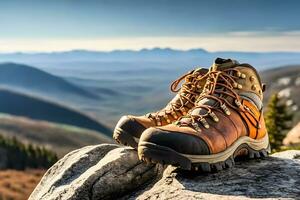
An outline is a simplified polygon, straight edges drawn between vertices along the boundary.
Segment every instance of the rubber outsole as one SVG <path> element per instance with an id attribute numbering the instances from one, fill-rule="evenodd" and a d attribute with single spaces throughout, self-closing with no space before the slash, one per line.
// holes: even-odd
<path id="1" fill-rule="evenodd" d="M 136 149 L 137 149 L 138 145 L 138 143 L 133 136 L 124 130 L 120 128 L 115 128 L 113 135 L 113 137 L 118 143 L 126 146 L 130 146 Z"/>
<path id="2" fill-rule="evenodd" d="M 207 161 L 203 160 L 203 162 L 198 162 L 189 158 L 185 154 L 181 154 L 170 148 L 149 143 L 145 144 L 139 145 L 138 150 L 139 158 L 144 161 L 148 163 L 159 163 L 165 165 L 171 165 L 179 167 L 185 170 L 190 170 L 208 172 L 215 171 L 219 171 L 224 169 L 233 167 L 235 164 L 235 160 L 240 159 L 244 159 L 244 158 L 248 159 L 259 158 L 267 157 L 270 152 L 270 147 L 269 145 L 264 148 L 258 149 L 254 149 L 250 147 L 247 143 L 241 143 L 238 147 L 234 149 L 233 153 L 232 153 L 221 161 L 214 162 L 210 159 L 207 159 Z M 208 158 L 215 155 L 204 155 Z"/>

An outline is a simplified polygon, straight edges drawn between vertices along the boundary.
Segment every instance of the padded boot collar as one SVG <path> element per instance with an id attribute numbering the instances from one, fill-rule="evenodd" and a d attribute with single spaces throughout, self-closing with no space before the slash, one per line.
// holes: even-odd
<path id="1" fill-rule="evenodd" d="M 212 72 L 213 71 L 229 68 L 237 65 L 240 63 L 238 61 L 230 59 L 216 58 L 211 68 Z"/>

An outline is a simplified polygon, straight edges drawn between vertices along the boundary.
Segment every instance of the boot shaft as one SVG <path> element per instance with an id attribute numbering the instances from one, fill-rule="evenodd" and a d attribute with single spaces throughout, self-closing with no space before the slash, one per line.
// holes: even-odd
<path id="1" fill-rule="evenodd" d="M 248 64 L 241 64 L 238 62 L 234 60 L 217 58 L 214 63 L 210 69 L 212 71 L 221 71 L 228 70 L 227 74 L 228 73 L 236 77 L 235 82 L 232 86 L 233 86 L 235 92 L 241 96 L 241 98 L 244 98 L 253 102 L 258 108 L 259 109 L 261 109 L 262 105 L 264 86 L 261 81 L 261 79 L 256 69 L 250 65 Z"/>
<path id="2" fill-rule="evenodd" d="M 266 133 L 267 133 L 263 116 L 263 102 L 262 104 L 264 87 L 259 75 L 255 68 L 248 64 L 241 64 L 234 60 L 228 59 L 227 60 L 218 58 L 212 66 L 210 70 L 213 71 L 226 71 L 230 76 L 236 77 L 232 83 L 231 82 L 232 90 L 239 96 L 237 98 L 230 96 L 225 97 L 228 102 L 233 105 L 230 109 L 226 110 L 230 110 L 235 107 L 234 111 L 238 113 L 245 125 L 246 135 L 252 138 L 257 139 L 264 137 Z M 221 87 L 216 87 L 216 90 L 222 90 L 226 91 L 229 89 Z M 224 82 L 224 80 L 220 79 L 216 82 Z M 225 106 L 229 107 L 232 105 L 227 105 Z"/>

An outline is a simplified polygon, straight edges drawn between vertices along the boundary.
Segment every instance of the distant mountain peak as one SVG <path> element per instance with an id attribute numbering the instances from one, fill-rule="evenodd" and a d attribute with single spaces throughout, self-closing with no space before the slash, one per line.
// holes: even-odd
<path id="1" fill-rule="evenodd" d="M 200 48 L 191 49 L 187 50 L 183 50 L 170 48 L 164 48 L 156 47 L 154 48 L 144 48 L 136 52 L 149 52 L 153 51 L 154 53 L 154 51 L 159 52 L 183 52 L 181 53 L 188 52 L 199 52 L 204 53 L 209 52 L 204 49 Z"/>

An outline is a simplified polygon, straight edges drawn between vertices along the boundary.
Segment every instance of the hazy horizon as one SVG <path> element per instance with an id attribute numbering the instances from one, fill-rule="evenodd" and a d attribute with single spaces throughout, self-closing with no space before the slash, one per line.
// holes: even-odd
<path id="1" fill-rule="evenodd" d="M 71 49 L 62 50 L 36 51 L 17 51 L 19 50 L 13 51 L 0 51 L 0 55 L 7 54 L 47 54 L 56 53 L 77 52 L 86 52 L 107 53 L 111 53 L 120 51 L 137 52 L 145 51 L 164 50 L 179 51 L 186 52 L 196 50 L 203 50 L 204 52 L 211 53 L 225 52 L 248 53 L 300 53 L 300 50 L 295 51 L 283 50 L 276 50 L 265 51 L 261 51 L 233 50 L 221 50 L 211 51 L 204 48 L 199 47 L 197 48 L 190 48 L 184 49 L 168 47 L 159 47 L 155 46 L 155 47 L 131 49 L 130 48 L 106 50 L 88 49 L 77 48 Z"/>

